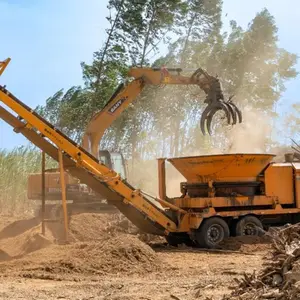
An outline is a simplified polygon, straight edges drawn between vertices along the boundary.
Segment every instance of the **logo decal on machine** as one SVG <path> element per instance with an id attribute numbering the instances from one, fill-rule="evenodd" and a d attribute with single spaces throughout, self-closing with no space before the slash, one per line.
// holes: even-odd
<path id="1" fill-rule="evenodd" d="M 125 100 L 127 100 L 127 97 L 124 97 L 120 99 L 110 108 L 109 108 L 108 112 L 112 114 L 122 105 Z"/>

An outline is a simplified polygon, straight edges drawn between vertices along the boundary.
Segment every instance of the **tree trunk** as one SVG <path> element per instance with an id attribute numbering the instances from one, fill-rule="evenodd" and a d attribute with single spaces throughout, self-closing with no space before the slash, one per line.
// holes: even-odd
<path id="1" fill-rule="evenodd" d="M 109 32 L 109 34 L 107 38 L 103 52 L 99 65 L 98 76 L 96 80 L 96 87 L 98 87 L 102 71 L 104 59 L 106 55 L 110 42 L 113 33 L 117 22 L 119 18 L 120 12 L 121 12 L 124 1 L 125 0 L 122 0 L 117 11 L 117 15 L 116 16 Z"/>
<path id="2" fill-rule="evenodd" d="M 142 68 L 145 61 L 146 52 L 148 45 L 149 38 L 152 27 L 152 25 L 154 18 L 156 14 L 155 5 L 155 3 L 152 3 L 153 7 L 153 11 L 149 23 L 147 31 L 144 42 L 143 50 L 141 60 L 140 65 Z"/>
<path id="3" fill-rule="evenodd" d="M 191 21 L 190 25 L 188 29 L 186 38 L 185 39 L 184 46 L 181 53 L 180 63 L 181 67 L 184 67 L 186 59 L 185 58 L 185 52 L 188 46 L 188 44 L 192 29 L 195 19 L 197 15 L 196 13 L 195 13 L 192 18 Z"/>

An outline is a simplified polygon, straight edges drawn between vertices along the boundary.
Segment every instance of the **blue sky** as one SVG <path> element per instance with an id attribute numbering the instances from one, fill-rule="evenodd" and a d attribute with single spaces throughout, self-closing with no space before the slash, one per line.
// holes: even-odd
<path id="1" fill-rule="evenodd" d="M 105 18 L 107 14 L 107 0 L 5 0 L 0 0 L 0 34 L 1 38 L 0 55 L 0 60 L 10 56 L 13 60 L 0 80 L 0 84 L 6 84 L 8 89 L 28 105 L 34 107 L 45 102 L 45 99 L 61 88 L 66 88 L 82 83 L 80 61 L 90 62 L 94 51 L 100 48 L 105 39 L 105 29 L 108 25 Z M 299 16 L 300 2 L 296 0 L 254 0 L 250 1 L 240 0 L 224 0 L 224 20 L 225 26 L 232 19 L 236 20 L 240 26 L 246 27 L 257 12 L 266 7 L 275 18 L 279 31 L 279 45 L 292 52 L 300 55 L 300 31 L 297 27 Z M 278 104 L 277 109 L 283 115 L 288 112 L 292 104 L 298 102 L 299 77 L 286 85 L 287 90 Z M 9 148 L 28 143 L 21 135 L 14 134 L 10 127 L 0 121 L 0 148 Z M 300 69 L 299 63 L 296 69 Z"/>

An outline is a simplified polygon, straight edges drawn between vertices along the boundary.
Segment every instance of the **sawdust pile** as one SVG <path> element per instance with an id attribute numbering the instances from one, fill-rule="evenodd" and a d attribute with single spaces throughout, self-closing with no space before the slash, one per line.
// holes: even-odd
<path id="1" fill-rule="evenodd" d="M 7 238 L 13 237 L 21 234 L 28 230 L 29 230 L 38 225 L 40 221 L 36 218 L 32 218 L 17 220 L 6 217 L 6 218 L 1 216 L 1 222 L 0 226 L 1 226 L 0 236 L 0 240 Z"/>
<path id="2" fill-rule="evenodd" d="M 75 215 L 74 214 L 71 218 L 69 226 L 70 236 L 74 241 L 94 241 L 101 240 L 105 236 L 114 233 L 121 232 L 125 232 L 130 233 L 131 228 L 128 220 L 123 218 L 120 214 L 106 214 L 86 213 Z"/>
<path id="3" fill-rule="evenodd" d="M 113 214 L 102 214 L 85 213 L 72 216 L 70 223 L 70 238 L 74 241 L 96 241 L 101 240 L 105 237 L 113 235 L 117 235 L 121 233 L 126 233 L 135 235 L 138 239 L 144 242 L 149 244 L 154 243 L 161 243 L 166 242 L 165 238 L 163 237 L 147 234 L 142 232 L 125 217 L 121 213 Z"/>
<path id="4" fill-rule="evenodd" d="M 257 252 L 269 250 L 271 248 L 271 244 L 272 240 L 269 236 L 263 235 L 265 236 L 253 236 L 250 235 L 246 236 L 230 237 L 225 240 L 222 241 L 219 245 L 220 248 L 224 250 L 228 250 L 246 252 Z"/>
<path id="5" fill-rule="evenodd" d="M 162 263 L 153 250 L 147 245 L 132 235 L 122 234 L 121 235 L 102 240 L 101 242 L 77 243 L 66 245 L 53 245 L 34 252 L 20 259 L 9 262 L 4 264 L 0 264 L 0 269 L 2 273 L 8 270 L 12 273 L 19 273 L 17 275 L 34 278 L 47 278 L 51 275 L 82 274 L 91 275 L 103 275 L 111 273 L 116 275 L 120 274 L 141 273 L 161 270 Z"/>
<path id="6" fill-rule="evenodd" d="M 273 238 L 272 247 L 264 265 L 263 270 L 258 274 L 246 275 L 240 280 L 236 280 L 238 284 L 237 288 L 232 293 L 232 294 L 223 298 L 224 300 L 235 299 L 241 299 L 245 300 L 256 299 L 265 299 L 288 300 L 300 299 L 300 223 L 293 225 L 288 225 L 281 229 L 275 230 L 272 232 Z"/>
<path id="7" fill-rule="evenodd" d="M 14 258 L 18 258 L 23 256 L 27 254 L 51 245 L 54 240 L 54 238 L 51 232 L 47 229 L 46 236 L 41 236 L 41 229 L 40 225 L 35 225 L 39 223 L 36 219 L 26 219 L 24 220 L 17 220 L 11 223 L 4 227 L 0 233 L 0 261 L 8 260 Z"/>
<path id="8" fill-rule="evenodd" d="M 59 245 L 59 239 L 63 232 L 63 225 L 50 223 L 46 225 L 46 236 L 40 235 L 41 227 L 34 222 L 32 228 L 24 227 L 22 231 L 16 222 L 12 227 L 9 225 L 0 232 L 0 261 L 0 272 L 9 276 L 13 274 L 24 277 L 35 278 L 53 279 L 56 276 L 83 274 L 92 275 L 99 275 L 111 273 L 116 274 L 123 274 L 151 272 L 161 270 L 164 263 L 162 263 L 153 249 L 142 241 L 138 234 L 134 235 L 127 233 L 136 229 L 119 215 L 107 214 L 87 214 L 73 215 L 70 221 L 70 244 Z M 15 229 L 10 232 L 7 227 Z M 19 222 L 22 224 L 23 220 Z"/>
<path id="9" fill-rule="evenodd" d="M 40 226 L 37 226 L 28 230 L 24 233 L 17 236 L 2 240 L 0 244 L 1 246 L 1 250 L 7 253 L 11 257 L 18 258 L 23 256 L 27 254 L 43 248 L 47 247 L 53 243 L 53 240 L 46 237 L 40 234 Z"/>

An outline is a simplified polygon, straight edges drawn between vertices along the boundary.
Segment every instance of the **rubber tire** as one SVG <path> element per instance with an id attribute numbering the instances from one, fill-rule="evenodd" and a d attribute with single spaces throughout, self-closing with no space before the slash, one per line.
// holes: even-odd
<path id="1" fill-rule="evenodd" d="M 196 241 L 199 246 L 199 247 L 204 248 L 212 249 L 217 248 L 219 243 L 230 236 L 230 232 L 228 224 L 222 219 L 218 217 L 213 217 L 203 221 L 196 233 L 195 238 L 196 236 Z M 223 239 L 218 242 L 217 244 L 212 242 L 208 240 L 207 235 L 207 233 L 210 227 L 215 224 L 220 225 L 223 229 Z"/>
<path id="2" fill-rule="evenodd" d="M 245 235 L 244 232 L 244 227 L 247 223 L 251 223 L 260 228 L 263 230 L 263 226 L 261 222 L 257 217 L 250 215 L 251 216 L 246 216 L 242 218 L 238 221 L 236 225 L 235 232 L 236 236 L 241 236 Z M 260 236 L 262 235 L 262 232 L 257 231 L 255 232 L 258 233 L 253 235 Z"/>

